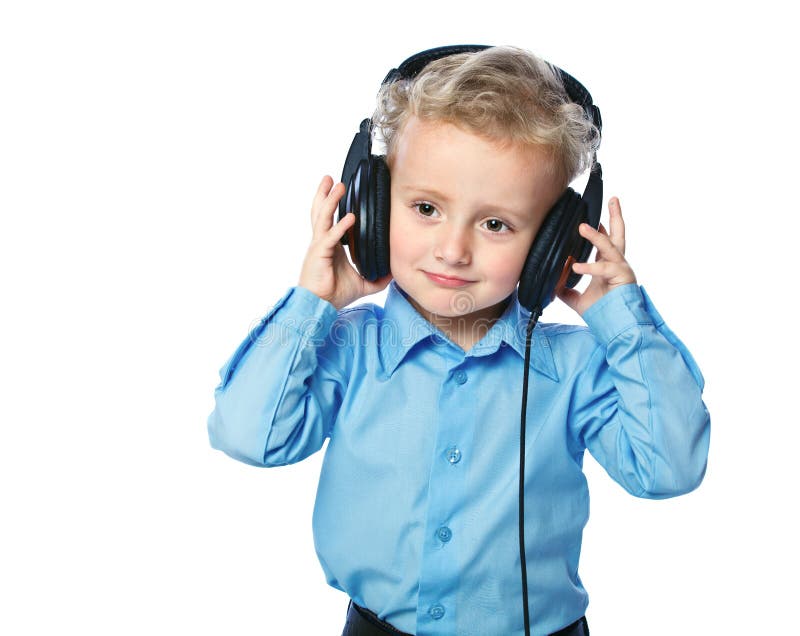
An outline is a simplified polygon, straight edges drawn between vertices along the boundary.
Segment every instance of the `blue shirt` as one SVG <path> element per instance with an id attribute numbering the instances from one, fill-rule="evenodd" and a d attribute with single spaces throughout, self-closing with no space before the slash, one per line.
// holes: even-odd
<path id="1" fill-rule="evenodd" d="M 501 636 L 524 634 L 518 537 L 519 430 L 527 313 L 513 293 L 503 315 L 467 353 L 416 312 L 393 280 L 384 307 L 366 303 L 339 311 L 303 287 L 292 287 L 242 343 L 222 369 L 208 426 L 211 445 L 236 459 L 257 466 L 280 466 L 300 461 L 327 444 L 313 516 L 314 546 L 328 582 L 402 631 L 418 635 Z M 587 448 L 613 479 L 634 496 L 655 499 L 671 497 L 696 489 L 705 474 L 709 441 L 710 416 L 701 398 L 704 380 L 689 351 L 664 323 L 643 288 L 633 283 L 615 288 L 593 304 L 582 317 L 588 326 L 537 323 L 532 338 L 526 434 L 525 533 L 531 633 L 538 636 L 558 631 L 584 614 L 589 600 L 578 573 L 582 534 L 589 512 L 589 493 L 581 464 Z"/>

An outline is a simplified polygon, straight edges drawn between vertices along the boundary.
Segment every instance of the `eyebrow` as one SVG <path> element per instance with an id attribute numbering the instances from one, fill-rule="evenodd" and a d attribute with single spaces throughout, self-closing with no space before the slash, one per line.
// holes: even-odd
<path id="1" fill-rule="evenodd" d="M 449 204 L 450 200 L 447 196 L 433 188 L 425 186 L 404 185 L 400 185 L 399 189 L 406 191 L 413 191 L 428 194 Z M 527 216 L 511 208 L 496 204 L 488 203 L 481 206 L 491 210 L 506 214 L 515 218 L 516 221 L 522 221 L 527 220 Z"/>

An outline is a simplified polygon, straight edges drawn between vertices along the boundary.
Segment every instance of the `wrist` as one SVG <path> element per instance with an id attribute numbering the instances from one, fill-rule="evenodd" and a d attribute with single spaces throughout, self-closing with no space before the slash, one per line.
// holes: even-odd
<path id="1" fill-rule="evenodd" d="M 322 293 L 313 285 L 307 283 L 301 280 L 297 284 L 297 286 L 313 294 L 322 300 L 328 302 L 333 305 L 332 299 L 327 295 Z"/>

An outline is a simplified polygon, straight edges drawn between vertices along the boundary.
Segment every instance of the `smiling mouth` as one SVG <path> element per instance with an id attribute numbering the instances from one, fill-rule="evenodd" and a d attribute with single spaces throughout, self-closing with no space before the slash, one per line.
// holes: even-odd
<path id="1" fill-rule="evenodd" d="M 435 283 L 448 287 L 461 287 L 473 283 L 474 281 L 451 277 L 435 274 L 425 271 L 426 276 Z"/>

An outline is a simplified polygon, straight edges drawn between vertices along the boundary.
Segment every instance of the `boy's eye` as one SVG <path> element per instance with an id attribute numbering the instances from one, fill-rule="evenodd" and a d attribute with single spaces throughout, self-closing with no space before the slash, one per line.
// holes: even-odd
<path id="1" fill-rule="evenodd" d="M 436 209 L 433 205 L 423 202 L 415 203 L 414 206 L 421 215 L 425 216 L 431 216 Z"/>
<path id="2" fill-rule="evenodd" d="M 496 233 L 500 233 L 502 227 L 506 227 L 508 229 L 507 225 L 498 219 L 491 219 L 487 221 L 486 220 L 485 224 L 490 231 Z"/>

